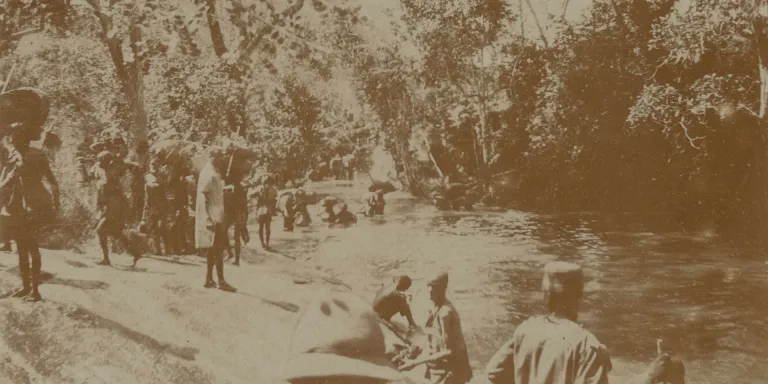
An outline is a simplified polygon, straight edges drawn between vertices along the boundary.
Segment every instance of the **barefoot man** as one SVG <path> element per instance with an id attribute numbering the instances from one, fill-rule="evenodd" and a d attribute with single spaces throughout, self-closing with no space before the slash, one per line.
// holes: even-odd
<path id="1" fill-rule="evenodd" d="M 207 258 L 207 268 L 205 288 L 215 288 L 216 284 L 213 279 L 213 269 L 216 268 L 219 288 L 224 291 L 235 292 L 235 288 L 225 282 L 223 269 L 224 265 L 223 255 L 227 242 L 224 224 L 225 218 L 224 195 L 224 181 L 221 175 L 226 171 L 227 163 L 222 149 L 215 147 L 210 147 L 208 155 L 208 161 L 203 168 L 198 178 L 196 202 L 195 227 L 195 241 L 197 249 L 205 249 Z"/>
<path id="2" fill-rule="evenodd" d="M 4 135 L 3 142 L 7 155 L 0 178 L 1 213 L 9 224 L 10 238 L 14 239 L 19 257 L 19 267 L 23 288 L 14 295 L 29 301 L 39 301 L 41 297 L 38 287 L 40 283 L 41 257 L 38 241 L 39 232 L 42 226 L 50 222 L 59 210 L 59 188 L 44 152 L 30 147 L 30 142 L 40 140 L 43 132 L 42 126 L 47 119 L 49 108 L 47 97 L 36 89 L 22 88 L 0 95 L 0 115 L 3 121 L 0 125 L 0 134 Z M 50 191 L 44 187 L 42 179 L 46 179 L 50 186 Z"/>

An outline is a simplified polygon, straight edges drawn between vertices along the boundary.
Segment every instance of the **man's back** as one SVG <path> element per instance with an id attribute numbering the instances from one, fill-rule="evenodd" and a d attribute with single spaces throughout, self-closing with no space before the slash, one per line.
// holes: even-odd
<path id="1" fill-rule="evenodd" d="M 605 349 L 593 335 L 574 322 L 563 318 L 548 316 L 534 316 L 518 326 L 511 340 L 504 345 L 489 361 L 486 370 L 489 382 L 495 384 L 505 383 L 526 384 L 608 384 L 607 376 L 611 368 L 610 357 Z"/>

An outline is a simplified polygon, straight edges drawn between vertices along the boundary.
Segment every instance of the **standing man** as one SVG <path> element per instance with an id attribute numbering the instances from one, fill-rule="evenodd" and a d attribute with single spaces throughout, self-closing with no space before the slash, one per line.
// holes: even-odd
<path id="1" fill-rule="evenodd" d="M 269 249 L 271 233 L 271 221 L 277 208 L 277 202 L 278 194 L 277 190 L 274 186 L 275 180 L 272 175 L 266 175 L 263 179 L 262 184 L 257 188 L 255 193 L 256 197 L 257 215 L 259 226 L 259 238 L 264 249 Z"/>
<path id="2" fill-rule="evenodd" d="M 425 378 L 432 384 L 464 384 L 473 378 L 466 344 L 463 334 L 459 314 L 453 305 L 447 298 L 448 274 L 442 273 L 427 283 L 430 289 L 430 298 L 434 305 L 429 314 L 425 327 L 429 341 L 428 356 L 417 360 L 427 363 Z"/>
<path id="3" fill-rule="evenodd" d="M 100 265 L 110 266 L 108 238 L 112 237 L 122 242 L 125 248 L 133 257 L 133 267 L 142 256 L 137 246 L 127 236 L 125 230 L 125 223 L 128 210 L 128 201 L 123 192 L 120 182 L 127 165 L 109 151 L 102 151 L 97 157 L 96 171 L 97 189 L 97 208 L 99 212 L 96 230 L 103 256 Z"/>
<path id="4" fill-rule="evenodd" d="M 533 316 L 517 327 L 511 339 L 491 358 L 486 368 L 486 374 L 489 384 L 532 384 L 543 383 L 562 384 L 580 383 L 608 384 L 608 374 L 612 367 L 610 357 L 605 346 L 599 342 L 595 336 L 583 328 L 576 322 L 579 305 L 583 294 L 583 273 L 580 266 L 570 263 L 557 261 L 545 265 L 542 287 L 549 314 Z M 670 379 L 669 375 L 670 357 L 663 353 L 652 364 L 650 369 L 633 380 L 632 383 L 652 384 Z"/>
<path id="5" fill-rule="evenodd" d="M 382 287 L 377 294 L 374 300 L 373 307 L 374 311 L 383 319 L 390 322 L 392 317 L 396 314 L 400 314 L 406 318 L 411 328 L 415 328 L 416 324 L 413 318 L 406 294 L 407 290 L 411 287 L 412 282 L 410 278 L 404 275 L 400 277 L 392 283 Z"/>
<path id="6" fill-rule="evenodd" d="M 198 179 L 196 202 L 195 227 L 195 241 L 197 249 L 205 249 L 207 253 L 207 268 L 205 288 L 215 288 L 216 284 L 213 279 L 213 270 L 216 266 L 219 289 L 233 293 L 237 290 L 225 281 L 223 269 L 224 265 L 223 254 L 227 242 L 224 224 L 225 217 L 224 198 L 224 182 L 221 175 L 226 169 L 227 164 L 222 150 L 216 147 L 210 147 L 208 157 L 208 161 L 202 169 Z"/>
<path id="7" fill-rule="evenodd" d="M 40 301 L 41 297 L 39 290 L 41 266 L 41 256 L 38 243 L 39 231 L 46 224 L 58 213 L 60 206 L 59 188 L 44 151 L 30 147 L 30 142 L 40 140 L 43 132 L 42 126 L 48 117 L 49 102 L 46 96 L 38 90 L 29 88 L 21 88 L 0 95 L 0 115 L 3 119 L 0 123 L 0 134 L 5 135 L 4 144 L 7 154 L 0 177 L 0 212 L 11 222 L 10 235 L 15 240 L 19 261 L 19 266 L 23 287 L 13 297 L 22 297 L 28 301 Z M 50 191 L 42 184 L 45 178 L 49 182 Z"/>

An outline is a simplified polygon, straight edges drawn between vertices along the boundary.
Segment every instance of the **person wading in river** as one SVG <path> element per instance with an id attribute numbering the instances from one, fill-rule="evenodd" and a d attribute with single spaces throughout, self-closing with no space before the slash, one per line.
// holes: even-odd
<path id="1" fill-rule="evenodd" d="M 406 294 L 407 290 L 411 287 L 412 281 L 408 276 L 401 276 L 396 281 L 381 288 L 374 299 L 373 306 L 374 311 L 383 319 L 390 323 L 392 317 L 396 314 L 400 314 L 406 318 L 411 328 L 415 328 L 416 324 L 413 318 Z"/>
<path id="2" fill-rule="evenodd" d="M 344 292 L 332 292 L 326 296 L 314 301 L 304 309 L 295 328 L 289 358 L 282 369 L 282 380 L 295 384 L 376 384 L 399 383 L 415 384 L 393 367 L 386 355 L 386 341 L 377 317 L 366 302 L 352 293 Z"/>
<path id="3" fill-rule="evenodd" d="M 3 120 L 0 124 L 0 133 L 4 136 L 3 145 L 7 153 L 0 179 L 1 213 L 9 224 L 10 238 L 15 239 L 19 262 L 19 267 L 23 288 L 13 295 L 29 301 L 39 301 L 41 297 L 39 290 L 41 266 L 41 257 L 38 241 L 39 232 L 44 225 L 50 223 L 60 209 L 59 187 L 44 152 L 30 147 L 30 142 L 40 140 L 43 132 L 42 126 L 48 118 L 49 104 L 47 97 L 38 90 L 22 88 L 0 95 L 0 114 Z M 42 182 L 46 178 L 51 190 L 47 190 Z"/>
<path id="4" fill-rule="evenodd" d="M 195 241 L 197 249 L 205 249 L 207 253 L 207 264 L 205 288 L 215 288 L 216 284 L 213 279 L 213 269 L 216 268 L 219 288 L 224 291 L 235 292 L 235 288 L 228 284 L 224 278 L 224 264 L 223 255 L 227 242 L 226 238 L 224 196 L 224 182 L 221 175 L 226 171 L 227 162 L 222 150 L 216 147 L 210 147 L 208 156 L 208 160 L 199 175 L 197 187 L 195 223 Z"/>
<path id="5" fill-rule="evenodd" d="M 532 316 L 517 327 L 510 341 L 503 345 L 487 364 L 485 374 L 490 384 L 536 384 L 540 383 L 563 384 L 580 384 L 585 383 L 608 384 L 608 374 L 612 366 L 606 347 L 599 342 L 596 337 L 576 323 L 578 309 L 583 293 L 583 273 L 580 266 L 570 263 L 557 261 L 545 265 L 542 287 L 549 314 Z M 671 364 L 670 355 L 662 354 L 653 361 L 649 370 L 632 380 L 631 383 L 650 384 L 667 381 Z"/>

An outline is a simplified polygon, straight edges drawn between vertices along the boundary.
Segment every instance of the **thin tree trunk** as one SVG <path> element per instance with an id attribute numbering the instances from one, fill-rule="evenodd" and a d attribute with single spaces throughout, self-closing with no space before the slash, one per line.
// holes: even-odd
<path id="1" fill-rule="evenodd" d="M 216 0 L 206 0 L 207 7 L 206 14 L 214 51 L 218 57 L 222 57 L 227 51 L 223 33 L 222 33 L 216 12 Z"/>
<path id="2" fill-rule="evenodd" d="M 545 48 L 549 48 L 548 41 L 546 37 L 543 29 L 535 11 L 532 5 L 530 0 L 525 0 L 531 12 L 538 30 L 540 34 L 540 38 L 541 38 L 545 46 Z"/>

